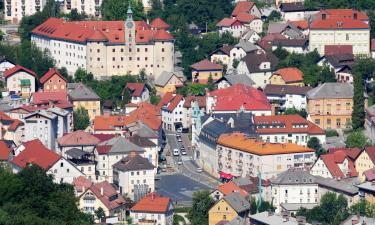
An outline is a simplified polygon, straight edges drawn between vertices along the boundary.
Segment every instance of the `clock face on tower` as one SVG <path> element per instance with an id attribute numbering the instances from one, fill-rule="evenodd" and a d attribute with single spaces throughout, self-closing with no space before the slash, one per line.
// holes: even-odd
<path id="1" fill-rule="evenodd" d="M 133 22 L 127 22 L 126 26 L 130 29 L 131 28 L 133 27 Z"/>

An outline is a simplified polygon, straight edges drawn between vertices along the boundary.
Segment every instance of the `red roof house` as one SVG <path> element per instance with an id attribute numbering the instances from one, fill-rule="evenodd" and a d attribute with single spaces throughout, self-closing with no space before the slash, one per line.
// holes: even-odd
<path id="1" fill-rule="evenodd" d="M 35 77 L 37 77 L 36 73 L 33 71 L 22 66 L 18 65 L 17 65 L 13 67 L 5 71 L 4 70 L 3 77 L 6 79 L 15 74 L 16 72 L 23 71 Z"/>
<path id="2" fill-rule="evenodd" d="M 0 161 L 7 161 L 9 157 L 9 155 L 11 151 L 6 143 L 2 140 L 0 140 Z"/>
<path id="3" fill-rule="evenodd" d="M 170 25 L 165 22 L 165 21 L 160 18 L 157 18 L 153 20 L 152 21 L 150 24 L 152 29 L 153 28 L 158 30 L 160 29 L 164 30 L 168 30 L 170 27 Z"/>
<path id="4" fill-rule="evenodd" d="M 240 13 L 244 13 L 251 14 L 251 11 L 255 4 L 254 2 L 246 1 L 240 1 L 239 3 L 238 1 L 233 11 L 232 12 L 232 16 L 235 17 L 239 15 Z"/>
<path id="5" fill-rule="evenodd" d="M 96 146 L 100 141 L 98 138 L 91 134 L 87 132 L 80 130 L 78 130 L 73 132 L 65 134 L 64 136 L 60 137 L 57 141 L 60 147 L 73 147 L 92 146 Z"/>
<path id="6" fill-rule="evenodd" d="M 59 73 L 57 69 L 53 68 L 50 68 L 48 72 L 43 75 L 40 79 L 40 83 L 44 86 L 43 87 L 44 92 L 54 92 L 65 91 L 66 93 L 67 82 L 66 78 Z"/>
<path id="7" fill-rule="evenodd" d="M 303 72 L 297 68 L 295 67 L 287 67 L 289 68 L 284 68 L 280 69 L 273 73 L 273 74 L 270 79 L 271 79 L 271 85 L 272 83 L 272 77 L 275 76 L 280 76 L 280 77 L 285 83 L 286 84 L 291 84 L 295 83 L 300 84 L 302 81 L 303 83 Z"/>
<path id="8" fill-rule="evenodd" d="M 163 197 L 156 193 L 150 193 L 144 197 L 130 209 L 131 214 L 132 213 L 138 213 L 136 212 L 145 213 L 161 213 L 165 214 L 166 213 L 170 210 L 172 209 L 172 204 L 171 199 L 167 197 Z"/>
<path id="9" fill-rule="evenodd" d="M 216 81 L 222 77 L 223 70 L 223 66 L 220 64 L 215 63 L 210 61 L 206 59 L 203 60 L 192 65 L 191 64 L 192 72 L 192 81 L 195 83 L 203 83 L 203 84 L 207 83 L 210 76 L 215 81 Z"/>

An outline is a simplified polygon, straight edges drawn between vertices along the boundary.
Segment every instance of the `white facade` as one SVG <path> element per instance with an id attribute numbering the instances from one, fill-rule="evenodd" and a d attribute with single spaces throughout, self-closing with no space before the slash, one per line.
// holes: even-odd
<path id="1" fill-rule="evenodd" d="M 243 24 L 239 23 L 234 23 L 233 25 L 229 26 L 223 26 L 219 28 L 219 34 L 221 35 L 227 32 L 231 34 L 233 37 L 237 38 L 241 37 L 243 33 L 244 33 L 247 28 Z"/>
<path id="2" fill-rule="evenodd" d="M 306 95 L 294 94 L 286 94 L 285 99 L 286 97 L 285 106 L 287 108 L 295 108 L 299 110 L 306 110 L 307 104 L 307 100 Z"/>
<path id="3" fill-rule="evenodd" d="M 260 37 L 258 33 L 254 32 L 250 35 L 248 35 L 244 34 L 241 38 L 241 40 L 247 41 L 255 44 L 259 39 L 260 41 Z"/>
<path id="4" fill-rule="evenodd" d="M 249 76 L 251 80 L 253 80 L 255 84 L 254 86 L 257 87 L 263 88 L 268 84 L 270 83 L 270 78 L 273 73 L 273 71 L 269 71 L 270 67 L 271 69 L 271 64 L 268 62 L 263 62 L 259 67 L 267 71 L 263 72 L 249 72 L 249 71 L 245 62 L 243 61 L 241 61 L 238 66 L 237 69 L 238 73 L 241 74 L 245 74 Z"/>
<path id="5" fill-rule="evenodd" d="M 98 17 L 102 16 L 101 15 L 101 8 L 102 0 L 64 0 L 64 4 L 63 11 L 65 13 L 70 13 L 72 9 L 76 9 L 78 13 L 84 13 L 89 16 Z"/>
<path id="6" fill-rule="evenodd" d="M 249 25 L 248 23 L 249 28 L 257 33 L 262 33 L 263 31 L 263 21 L 260 19 L 255 19 L 251 21 Z"/>
<path id="7" fill-rule="evenodd" d="M 166 213 L 158 213 L 146 212 L 142 212 L 130 211 L 130 216 L 133 220 L 134 223 L 140 223 L 141 220 L 156 220 L 156 224 L 165 225 L 172 225 L 173 223 L 173 206 L 170 204 L 168 207 L 168 212 Z"/>
<path id="8" fill-rule="evenodd" d="M 137 104 L 143 102 L 148 102 L 150 97 L 149 90 L 145 87 L 144 91 L 142 92 L 141 96 L 137 96 L 137 97 L 132 96 L 131 101 L 131 103 Z"/>
<path id="9" fill-rule="evenodd" d="M 295 21 L 304 20 L 305 18 L 305 12 L 303 11 L 299 11 L 295 12 L 284 12 L 282 13 L 282 17 L 284 21 Z"/>
<path id="10" fill-rule="evenodd" d="M 58 130 L 57 126 L 58 120 L 57 122 L 57 117 L 54 115 L 50 117 L 41 116 L 39 113 L 34 113 L 24 118 L 26 119 L 25 120 L 25 128 L 24 135 L 25 133 L 24 141 L 28 141 L 36 139 L 39 139 L 46 147 L 50 149 L 55 150 L 56 145 L 56 141 L 58 137 L 57 134 Z"/>
<path id="11" fill-rule="evenodd" d="M 54 181 L 56 183 L 67 183 L 72 184 L 75 178 L 77 178 L 84 175 L 80 170 L 71 163 L 64 158 L 62 156 L 47 172 L 47 174 L 49 174 L 53 175 Z"/>
<path id="12" fill-rule="evenodd" d="M 45 0 L 5 0 L 3 1 L 4 5 L 4 19 L 13 23 L 19 23 L 24 16 L 29 16 L 34 14 L 37 12 L 42 11 L 47 1 Z"/>
<path id="13" fill-rule="evenodd" d="M 260 137 L 265 141 L 272 143 L 294 143 L 303 146 L 307 146 L 308 140 L 313 137 L 315 137 L 319 139 L 320 143 L 325 144 L 326 140 L 326 139 L 325 135 L 310 135 L 306 133 L 292 133 L 294 132 L 288 133 L 275 133 L 277 132 L 270 134 L 260 134 Z"/>
<path id="14" fill-rule="evenodd" d="M 0 75 L 2 76 L 5 70 L 12 68 L 16 65 L 12 63 L 7 60 L 4 60 L 4 61 L 0 63 Z"/>
<path id="15" fill-rule="evenodd" d="M 183 124 L 184 116 L 185 116 L 184 111 L 184 107 L 183 107 L 185 100 L 186 99 L 182 99 L 178 104 L 172 111 L 168 111 L 166 108 L 162 108 L 161 111 L 163 127 L 163 129 L 170 131 L 175 131 L 175 125 L 176 123 L 180 123 Z"/>
<path id="16" fill-rule="evenodd" d="M 233 68 L 233 61 L 236 60 L 240 61 L 242 58 L 246 56 L 246 53 L 243 48 L 239 47 L 234 47 L 230 52 L 230 56 L 229 61 L 228 68 Z"/>
<path id="17" fill-rule="evenodd" d="M 28 96 L 35 92 L 35 77 L 32 75 L 22 70 L 16 72 L 12 75 L 7 77 L 6 80 L 6 86 L 8 91 L 11 92 L 15 92 L 16 94 L 20 93 L 24 95 L 28 95 Z M 30 82 L 30 86 L 21 87 L 21 80 L 29 80 Z"/>

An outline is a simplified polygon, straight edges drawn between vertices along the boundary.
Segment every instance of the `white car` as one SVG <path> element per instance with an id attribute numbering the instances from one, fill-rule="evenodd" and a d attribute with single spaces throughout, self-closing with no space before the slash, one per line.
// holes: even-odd
<path id="1" fill-rule="evenodd" d="M 202 168 L 199 167 L 195 170 L 199 173 L 203 172 Z"/>
<path id="2" fill-rule="evenodd" d="M 178 165 L 182 165 L 183 163 L 181 159 L 177 162 Z"/>
<path id="3" fill-rule="evenodd" d="M 187 154 L 186 150 L 182 149 L 184 150 L 181 150 L 181 154 L 183 155 L 187 155 Z"/>
<path id="4" fill-rule="evenodd" d="M 173 150 L 173 155 L 175 156 L 179 156 L 180 153 L 179 148 L 178 150 L 177 148 Z"/>

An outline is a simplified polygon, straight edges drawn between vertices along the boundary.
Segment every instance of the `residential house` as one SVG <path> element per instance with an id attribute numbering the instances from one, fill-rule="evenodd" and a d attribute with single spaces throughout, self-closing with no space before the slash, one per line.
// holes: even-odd
<path id="1" fill-rule="evenodd" d="M 375 186 L 373 181 L 367 181 L 360 184 L 357 184 L 356 187 L 358 187 L 359 191 L 359 197 L 362 199 L 364 199 L 371 204 L 375 204 Z"/>
<path id="2" fill-rule="evenodd" d="M 130 209 L 130 216 L 133 220 L 134 223 L 143 224 L 158 224 L 173 225 L 173 205 L 171 199 L 167 197 L 163 197 L 155 192 L 149 194 L 144 197 L 138 202 Z"/>
<path id="3" fill-rule="evenodd" d="M 177 88 L 183 87 L 185 79 L 183 73 L 175 72 L 169 72 L 163 71 L 160 75 L 155 81 L 154 83 L 156 91 L 158 94 L 163 95 L 168 92 L 175 92 Z"/>
<path id="4" fill-rule="evenodd" d="M 344 178 L 357 177 L 358 173 L 355 167 L 355 160 L 361 152 L 361 150 L 357 148 L 351 149 L 333 149 L 327 154 L 320 155 L 318 159 L 313 166 L 309 172 L 313 175 L 320 176 L 326 178 L 342 179 Z"/>
<path id="5" fill-rule="evenodd" d="M 238 2 L 237 2 L 235 7 L 233 11 L 232 12 L 232 17 L 237 17 L 239 14 L 244 13 L 250 14 L 255 16 L 259 18 L 263 15 L 261 13 L 260 11 L 254 2 L 248 1 L 240 1 Z"/>
<path id="6" fill-rule="evenodd" d="M 284 49 L 290 53 L 304 54 L 308 52 L 309 50 L 308 51 L 309 42 L 307 38 L 303 38 L 299 39 L 277 39 L 273 41 L 272 42 L 272 49 L 273 51 L 280 47 L 283 49 Z"/>
<path id="7" fill-rule="evenodd" d="M 270 80 L 270 84 L 273 85 L 289 85 L 300 86 L 304 86 L 303 79 L 303 72 L 297 68 L 295 67 L 286 67 L 288 68 L 283 68 L 278 70 L 271 75 Z"/>
<path id="8" fill-rule="evenodd" d="M 365 148 L 359 155 L 355 160 L 355 167 L 358 173 L 358 177 L 361 182 L 365 181 L 365 176 L 364 172 L 375 167 L 375 147 L 365 147 Z"/>
<path id="9" fill-rule="evenodd" d="M 256 45 L 250 42 L 247 42 L 243 40 L 240 40 L 230 51 L 230 57 L 228 67 L 230 69 L 234 67 L 235 62 L 238 62 L 244 58 L 248 53 L 259 52 L 261 51 Z"/>
<path id="10" fill-rule="evenodd" d="M 304 2 L 294 2 L 290 3 L 281 3 L 279 7 L 284 21 L 296 21 L 306 19 L 305 14 L 306 8 L 305 10 Z"/>
<path id="11" fill-rule="evenodd" d="M 343 10 L 335 9 L 333 10 L 322 10 L 314 16 L 315 18 L 310 25 L 309 42 L 309 47 L 310 51 L 317 50 L 320 55 L 323 55 L 325 46 L 328 45 L 353 45 L 353 54 L 357 55 L 370 56 L 370 29 L 368 23 L 362 20 L 362 16 L 368 18 L 364 13 L 349 9 L 350 10 Z"/>
<path id="12" fill-rule="evenodd" d="M 86 110 L 87 110 L 90 120 L 93 120 L 96 116 L 100 116 L 101 115 L 101 111 L 100 98 L 93 90 L 82 83 L 68 83 L 68 93 L 69 99 L 73 104 L 76 109 L 82 107 Z"/>
<path id="13" fill-rule="evenodd" d="M 126 217 L 126 210 L 129 205 L 125 200 L 108 181 L 103 181 L 99 183 L 94 183 L 87 179 L 83 177 L 79 177 L 74 180 L 74 185 L 79 201 L 78 205 L 79 209 L 88 214 L 95 215 L 95 211 L 101 208 L 104 210 L 105 218 L 108 219 L 113 219 L 112 221 L 116 222 L 125 221 Z"/>
<path id="14" fill-rule="evenodd" d="M 223 113 L 236 113 L 240 111 L 251 113 L 255 115 L 271 115 L 271 106 L 268 101 L 267 98 L 262 91 L 256 89 L 256 88 L 237 83 L 227 88 L 212 91 L 206 94 L 206 113 L 220 114 Z"/>
<path id="15" fill-rule="evenodd" d="M 375 219 L 363 216 L 357 215 L 352 215 L 350 216 L 339 225 L 353 225 L 370 224 L 375 224 Z"/>
<path id="16" fill-rule="evenodd" d="M 272 42 L 276 40 L 283 39 L 287 39 L 286 37 L 279 33 L 269 33 L 265 36 L 255 44 L 265 51 L 272 51 Z"/>
<path id="17" fill-rule="evenodd" d="M 326 141 L 325 131 L 323 130 L 316 125 L 302 117 L 298 115 L 274 115 L 270 116 L 254 116 L 254 124 L 256 128 L 256 132 L 263 141 L 271 143 L 294 143 L 303 146 L 307 146 L 309 139 L 313 137 L 317 138 L 323 145 Z"/>
<path id="18" fill-rule="evenodd" d="M 54 68 L 50 68 L 48 72 L 43 75 L 40 79 L 40 83 L 43 87 L 43 91 L 46 92 L 58 92 L 62 91 L 65 92 L 67 91 L 67 81 L 65 77 L 61 75 L 59 71 L 58 70 Z"/>
<path id="19" fill-rule="evenodd" d="M 260 212 L 262 213 L 258 213 L 251 215 L 250 216 L 250 220 L 251 224 L 256 225 L 278 225 L 281 223 L 286 223 L 289 225 L 299 225 L 303 224 L 304 225 L 313 225 L 309 223 L 306 223 L 306 218 L 301 216 L 293 217 L 289 216 L 289 214 L 276 214 L 272 212 Z M 284 0 L 277 0 L 280 1 L 286 1 Z"/>
<path id="20" fill-rule="evenodd" d="M 11 61 L 4 56 L 0 56 L 0 76 L 2 77 L 4 72 L 7 70 L 12 68 L 16 66 L 16 64 Z"/>
<path id="21" fill-rule="evenodd" d="M 365 109 L 366 114 L 365 118 L 365 122 L 364 126 L 369 135 L 368 135 L 370 140 L 373 141 L 375 141 L 375 105 L 373 105 Z"/>
<path id="22" fill-rule="evenodd" d="M 39 139 L 35 139 L 30 141 L 23 143 L 23 150 L 14 156 L 15 157 L 11 160 L 13 172 L 18 173 L 24 168 L 31 164 L 35 164 L 45 170 L 48 175 L 52 175 L 55 183 L 67 183 L 71 184 L 75 178 L 84 175 L 75 166 L 63 157 L 59 155 L 55 152 L 45 147 Z"/>
<path id="23" fill-rule="evenodd" d="M 243 33 L 241 37 L 240 36 L 240 40 L 241 40 L 253 43 L 254 44 L 260 40 L 260 37 L 258 33 L 253 30 L 249 29 L 246 29 Z"/>
<path id="24" fill-rule="evenodd" d="M 100 143 L 99 143 L 96 148 L 94 152 L 97 163 L 96 168 L 98 176 L 99 174 L 98 180 L 108 180 L 109 182 L 113 182 L 113 165 L 130 154 L 131 152 L 135 151 L 141 154 L 145 152 L 144 150 L 123 137 L 115 137 L 111 139 Z"/>
<path id="25" fill-rule="evenodd" d="M 137 104 L 143 102 L 148 102 L 150 97 L 150 93 L 148 89 L 144 83 L 127 83 L 125 88 L 129 93 L 131 97 L 131 103 Z"/>
<path id="26" fill-rule="evenodd" d="M 100 140 L 93 135 L 87 132 L 81 130 L 77 130 L 69 133 L 64 134 L 62 137 L 58 138 L 57 142 L 58 144 L 58 150 L 61 155 L 65 156 L 66 151 L 70 150 L 68 149 L 76 148 L 89 153 L 93 153 L 94 149 L 95 149 L 96 145 L 100 143 Z"/>
<path id="27" fill-rule="evenodd" d="M 233 74 L 227 74 L 217 81 L 216 82 L 218 89 L 222 89 L 227 88 L 234 85 L 238 83 L 241 84 L 248 86 L 252 86 L 256 84 L 246 75 L 244 74 L 237 74 L 239 75 Z"/>
<path id="28" fill-rule="evenodd" d="M 236 192 L 240 194 L 243 197 L 248 197 L 249 193 L 244 190 L 238 186 L 235 182 L 231 181 L 230 182 L 224 183 L 218 186 L 218 188 L 211 193 L 210 196 L 211 198 L 215 200 L 215 202 L 219 201 L 221 199 L 225 196 L 229 195 Z"/>
<path id="29" fill-rule="evenodd" d="M 188 96 L 185 100 L 184 104 L 183 105 L 184 110 L 183 114 L 186 116 L 183 119 L 183 124 L 186 124 L 186 128 L 188 128 L 190 129 L 193 123 L 192 118 L 193 113 L 195 113 L 204 114 L 206 109 L 206 97 L 204 96 Z M 198 108 L 196 109 L 194 109 L 194 104 L 195 102 Z M 194 110 L 198 110 L 201 112 L 194 112 Z"/>
<path id="30" fill-rule="evenodd" d="M 145 151 L 143 155 L 143 157 L 147 159 L 155 168 L 155 173 L 158 166 L 159 153 L 158 155 L 160 149 L 157 142 L 155 144 L 154 136 L 146 135 L 148 136 L 142 136 L 142 133 L 137 134 L 137 133 L 133 134 L 131 135 L 133 136 L 128 137 L 129 141 L 134 144 L 141 148 Z"/>
<path id="31" fill-rule="evenodd" d="M 307 92 L 307 107 L 308 119 L 323 129 L 334 129 L 351 128 L 351 118 L 353 103 L 353 85 L 346 83 L 324 83 Z"/>
<path id="32" fill-rule="evenodd" d="M 271 53 L 249 53 L 242 59 L 237 68 L 238 73 L 248 75 L 255 83 L 257 87 L 264 88 L 269 82 L 269 80 L 272 74 L 276 69 L 276 67 L 279 61 L 277 57 Z"/>
<path id="33" fill-rule="evenodd" d="M 344 82 L 353 83 L 352 66 L 354 65 L 355 61 L 355 57 L 353 54 L 349 53 L 340 53 L 338 54 L 334 54 L 326 55 L 321 58 L 317 64 L 320 66 L 327 66 L 333 71 L 334 71 L 337 81 L 342 82 Z"/>
<path id="34" fill-rule="evenodd" d="M 0 140 L 0 165 L 8 164 L 8 162 L 11 156 L 11 150 L 6 142 L 2 140 Z"/>
<path id="35" fill-rule="evenodd" d="M 230 62 L 230 52 L 233 48 L 235 46 L 229 45 L 225 45 L 220 48 L 217 49 L 210 54 L 210 61 L 216 63 L 221 63 L 228 66 L 228 65 Z"/>
<path id="36" fill-rule="evenodd" d="M 36 88 L 36 78 L 37 76 L 35 72 L 19 65 L 17 65 L 5 71 L 4 70 L 3 77 L 5 80 L 7 91 L 12 94 L 16 94 L 26 98 L 30 96 L 31 94 L 35 92 Z"/>
<path id="37" fill-rule="evenodd" d="M 237 217 L 238 216 L 244 219 L 248 217 L 250 210 L 250 204 L 245 197 L 241 196 L 239 193 L 235 192 L 224 197 L 214 204 L 208 212 L 209 220 L 209 225 L 215 225 L 219 223 L 221 221 L 230 221 Z"/>
<path id="38" fill-rule="evenodd" d="M 245 32 L 246 28 L 244 24 L 242 22 L 235 18 L 224 18 L 216 24 L 216 27 L 218 27 L 218 31 L 221 35 L 225 33 L 228 33 L 232 35 L 233 37 L 238 38 Z M 250 16 L 253 16 L 251 15 L 247 14 Z"/>
<path id="39" fill-rule="evenodd" d="M 273 112 L 272 114 L 277 114 L 278 112 L 282 112 L 287 109 L 292 109 L 294 108 L 298 110 L 306 110 L 307 106 L 307 100 L 306 93 L 313 88 L 309 86 L 305 86 L 299 87 L 301 86 L 281 85 L 273 85 L 269 84 L 264 87 L 264 92 L 266 95 L 268 100 L 272 106 Z"/>
<path id="40" fill-rule="evenodd" d="M 307 20 L 303 19 L 305 20 L 290 21 L 288 22 L 298 28 L 303 34 L 304 36 L 308 36 L 309 32 L 309 24 L 308 20 Z"/>
<path id="41" fill-rule="evenodd" d="M 203 60 L 192 65 L 191 64 L 192 72 L 192 79 L 193 83 L 199 83 L 206 84 L 211 76 L 214 82 L 215 81 L 219 79 L 223 76 L 223 66 L 219 64 L 217 64 L 206 59 Z"/>
<path id="42" fill-rule="evenodd" d="M 248 193 L 250 197 L 256 199 L 254 200 L 258 201 L 260 196 L 264 201 L 270 202 L 272 201 L 271 182 L 269 179 L 261 179 L 261 181 L 259 176 L 251 176 L 247 177 L 233 178 L 233 182 L 239 187 Z M 261 186 L 261 189 L 258 188 Z"/>
<path id="43" fill-rule="evenodd" d="M 17 119 L 13 119 L 9 116 L 3 112 L 0 112 L 0 139 L 3 140 L 7 140 L 12 141 L 17 145 L 18 145 L 23 141 L 24 133 L 24 123 L 21 121 Z"/>
<path id="44" fill-rule="evenodd" d="M 146 194 L 154 192 L 155 188 L 155 167 L 145 158 L 141 156 L 135 152 L 131 152 L 130 154 L 113 165 L 113 183 L 118 187 L 120 194 L 124 194 L 134 201 L 137 202 L 143 198 Z"/>
<path id="45" fill-rule="evenodd" d="M 247 29 L 253 30 L 254 31 L 259 34 L 263 32 L 263 22 L 260 17 L 258 17 L 254 15 L 246 13 L 239 13 L 235 18 L 242 23 L 243 23 L 246 28 L 245 31 L 242 31 L 242 35 L 241 36 L 243 35 Z"/>
<path id="46" fill-rule="evenodd" d="M 161 110 L 162 120 L 163 125 L 162 125 L 164 130 L 173 131 L 175 131 L 177 128 L 182 127 L 187 128 L 187 124 L 183 124 L 184 113 L 184 109 L 183 106 L 185 101 L 184 97 L 182 95 L 174 94 L 173 94 L 169 92 L 165 94 L 159 103 L 158 106 Z"/>
<path id="47" fill-rule="evenodd" d="M 85 177 L 91 181 L 97 180 L 97 176 L 95 168 L 96 166 L 95 156 L 92 152 L 88 152 L 78 148 L 69 148 L 71 149 L 65 151 L 64 154 L 67 160 L 74 165 L 79 170 L 83 173 Z"/>
<path id="48" fill-rule="evenodd" d="M 303 32 L 297 27 L 291 23 L 289 22 L 271 22 L 269 25 L 267 33 L 270 34 L 275 34 L 279 35 L 274 37 L 276 39 L 306 39 Z"/>

